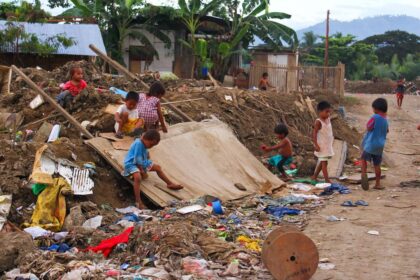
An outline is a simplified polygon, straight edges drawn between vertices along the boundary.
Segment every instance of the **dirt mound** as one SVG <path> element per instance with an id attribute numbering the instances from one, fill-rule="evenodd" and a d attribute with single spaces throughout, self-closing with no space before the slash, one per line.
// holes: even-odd
<path id="1" fill-rule="evenodd" d="M 385 80 L 383 81 L 379 81 L 375 82 L 369 81 L 347 81 L 345 84 L 345 90 L 346 92 L 355 93 L 369 93 L 373 94 L 378 93 L 392 93 L 393 90 L 395 86 L 393 82 L 389 80 Z"/>

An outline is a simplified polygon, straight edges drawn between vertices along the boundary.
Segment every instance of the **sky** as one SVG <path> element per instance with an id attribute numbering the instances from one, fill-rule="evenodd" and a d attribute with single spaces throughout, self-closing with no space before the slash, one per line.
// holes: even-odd
<path id="1" fill-rule="evenodd" d="M 342 21 L 349 21 L 355 19 L 380 15 L 408 15 L 420 18 L 420 0 L 271 0 L 270 11 L 276 11 L 285 12 L 291 14 L 293 18 L 281 22 L 297 30 L 316 24 L 325 20 L 327 10 L 329 9 L 331 13 L 331 18 Z M 177 0 L 144 0 L 150 3 L 158 5 L 161 4 L 167 4 L 176 5 Z M 47 0 L 41 0 L 45 9 L 49 10 L 54 15 L 59 14 L 63 9 L 47 9 Z"/>

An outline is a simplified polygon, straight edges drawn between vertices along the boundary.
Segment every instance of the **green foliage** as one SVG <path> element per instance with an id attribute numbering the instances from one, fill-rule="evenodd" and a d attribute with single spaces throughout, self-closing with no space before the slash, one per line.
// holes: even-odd
<path id="1" fill-rule="evenodd" d="M 7 21 L 5 29 L 0 30 L 0 50 L 6 50 L 13 53 L 17 56 L 21 53 L 34 53 L 40 56 L 44 56 L 45 57 L 57 52 L 60 47 L 68 48 L 76 43 L 72 38 L 68 38 L 63 34 L 59 34 L 43 39 L 38 38 L 35 34 L 26 32 L 23 26 L 15 22 Z"/>
<path id="2" fill-rule="evenodd" d="M 124 50 L 122 45 L 127 38 L 135 39 L 141 42 L 148 50 L 152 56 L 159 58 L 157 51 L 147 35 L 149 33 L 155 36 L 163 42 L 168 49 L 172 45 L 169 37 L 165 33 L 161 31 L 159 27 L 152 23 L 152 19 L 142 24 L 138 24 L 135 20 L 138 16 L 141 16 L 147 4 L 142 0 L 118 0 L 114 1 L 108 0 L 71 0 L 75 7 L 64 12 L 63 15 L 67 15 L 89 17 L 94 17 L 97 21 L 100 28 L 107 48 L 110 52 L 111 57 L 124 64 L 123 57 Z M 50 4 L 55 4 L 59 2 L 50 1 Z M 151 12 L 148 8 L 147 12 Z"/>
<path id="3" fill-rule="evenodd" d="M 26 1 L 21 1 L 19 6 L 13 3 L 0 3 L 0 18 L 14 21 L 37 22 L 46 22 L 51 16 L 50 14 L 41 8 L 41 4 L 40 0 L 35 0 L 34 4 L 30 3 Z"/>
<path id="4" fill-rule="evenodd" d="M 375 46 L 376 53 L 381 63 L 390 63 L 392 58 L 396 54 L 400 58 L 405 58 L 409 54 L 420 54 L 420 37 L 414 34 L 403 31 L 395 30 L 397 31 L 389 31 L 383 34 L 372 36 L 360 41 L 367 44 L 371 44 Z"/>

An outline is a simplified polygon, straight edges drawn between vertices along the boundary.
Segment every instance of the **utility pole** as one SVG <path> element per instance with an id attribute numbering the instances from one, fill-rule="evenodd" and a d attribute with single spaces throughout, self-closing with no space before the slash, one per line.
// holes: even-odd
<path id="1" fill-rule="evenodd" d="M 324 63 L 324 67 L 328 67 L 328 59 L 329 41 L 329 26 L 330 10 L 327 10 L 326 29 L 325 48 Z M 328 68 L 324 68 L 323 87 L 325 90 L 327 86 L 327 69 Z"/>

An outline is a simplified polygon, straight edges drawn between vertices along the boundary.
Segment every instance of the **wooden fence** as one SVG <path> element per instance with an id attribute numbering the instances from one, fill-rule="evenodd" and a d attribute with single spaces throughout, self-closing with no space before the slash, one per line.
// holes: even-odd
<path id="1" fill-rule="evenodd" d="M 253 65 L 250 69 L 250 76 L 249 87 L 258 87 L 258 85 L 263 73 L 268 73 L 271 85 L 275 86 L 279 92 L 306 91 L 311 91 L 318 90 L 332 93 L 342 95 L 344 94 L 344 64 L 340 64 L 335 67 L 305 66 L 297 66 L 289 67 L 282 65 L 278 66 L 262 65 Z"/>

